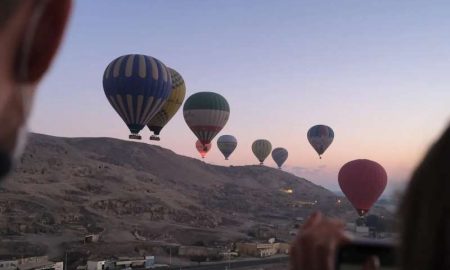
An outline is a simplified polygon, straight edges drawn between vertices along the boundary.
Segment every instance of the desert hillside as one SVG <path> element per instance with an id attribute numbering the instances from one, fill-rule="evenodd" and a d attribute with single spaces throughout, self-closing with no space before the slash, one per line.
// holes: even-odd
<path id="1" fill-rule="evenodd" d="M 199 160 L 179 155 L 169 150 L 152 145 L 108 138 L 62 138 L 36 134 L 32 134 L 25 152 L 13 174 L 0 185 L 0 234 L 3 240 L 0 246 L 0 254 L 11 254 L 46 253 L 56 257 L 63 251 L 79 245 L 85 235 L 101 233 L 102 248 L 98 248 L 92 252 L 107 255 L 113 247 L 125 253 L 135 249 L 137 245 L 147 243 L 192 244 L 200 240 L 208 245 L 255 237 L 256 228 L 272 228 L 278 238 L 288 238 L 295 217 L 304 217 L 317 208 L 331 215 L 356 217 L 352 209 L 345 201 L 340 207 L 336 207 L 336 195 L 329 191 L 306 180 L 280 170 L 261 166 L 226 167 L 209 165 Z M 292 189 L 292 194 L 286 193 L 286 189 Z"/>

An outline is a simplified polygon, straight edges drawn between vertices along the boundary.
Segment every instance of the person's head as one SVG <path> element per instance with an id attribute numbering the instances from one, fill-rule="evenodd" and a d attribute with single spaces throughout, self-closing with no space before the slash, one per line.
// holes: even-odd
<path id="1" fill-rule="evenodd" d="M 401 228 L 400 226 L 401 239 L 400 262 L 403 269 L 414 269 L 418 270 L 429 269 L 450 269 L 450 126 L 429 151 L 424 159 L 414 173 L 400 207 L 400 216 Z"/>
<path id="2" fill-rule="evenodd" d="M 71 0 L 0 0 L 0 176 L 4 174 L 9 170 L 11 159 L 17 151 L 30 110 L 35 88 L 48 69 L 59 45 L 67 22 L 71 5 Z"/>

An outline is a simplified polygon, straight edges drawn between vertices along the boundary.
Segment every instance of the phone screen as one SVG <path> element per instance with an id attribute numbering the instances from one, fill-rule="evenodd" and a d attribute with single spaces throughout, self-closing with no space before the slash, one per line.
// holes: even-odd
<path id="1" fill-rule="evenodd" d="M 366 261 L 372 256 L 377 256 L 380 261 L 380 270 L 394 270 L 398 269 L 396 266 L 396 250 L 395 246 L 391 243 L 381 242 L 377 242 L 374 241 L 370 242 L 355 242 L 341 247 L 338 252 L 336 260 L 336 270 L 363 270 L 363 266 Z"/>

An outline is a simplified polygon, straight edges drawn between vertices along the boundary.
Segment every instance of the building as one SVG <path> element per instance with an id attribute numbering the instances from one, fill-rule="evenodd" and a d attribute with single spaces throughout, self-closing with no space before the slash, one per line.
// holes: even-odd
<path id="1" fill-rule="evenodd" d="M 100 234 L 89 234 L 91 235 L 86 235 L 84 238 L 84 243 L 93 243 L 98 242 L 100 238 Z"/>
<path id="2" fill-rule="evenodd" d="M 272 256 L 276 254 L 289 254 L 290 246 L 290 244 L 286 243 L 237 243 L 236 247 L 239 253 L 239 254 L 244 255 L 256 257 L 267 257 Z"/>
<path id="3" fill-rule="evenodd" d="M 148 269 L 152 268 L 155 264 L 155 256 L 146 256 L 144 257 L 119 257 L 114 263 L 114 269 L 122 269 L 139 268 L 143 268 Z"/>
<path id="4" fill-rule="evenodd" d="M 0 270 L 64 270 L 64 266 L 63 262 L 55 262 L 49 261 L 47 256 L 32 256 L 34 257 L 29 257 L 17 259 L 9 259 L 0 261 Z"/>
<path id="5" fill-rule="evenodd" d="M 6 259 L 4 260 L 0 260 L 0 270 L 16 270 L 18 266 L 18 262 L 19 261 L 10 259 Z"/>
<path id="6" fill-rule="evenodd" d="M 92 260 L 87 261 L 86 269 L 88 270 L 104 270 L 105 268 L 105 260 Z"/>
<path id="7" fill-rule="evenodd" d="M 40 267 L 34 268 L 32 269 L 35 270 L 64 270 L 64 263 L 62 262 L 53 262 L 46 265 Z"/>
<path id="8" fill-rule="evenodd" d="M 289 254 L 290 248 L 290 244 L 288 243 L 276 243 L 278 246 L 278 253 L 281 254 Z"/>
<path id="9" fill-rule="evenodd" d="M 278 253 L 278 250 L 276 244 L 264 243 L 237 243 L 237 249 L 240 254 L 256 257 L 266 257 L 274 255 Z"/>

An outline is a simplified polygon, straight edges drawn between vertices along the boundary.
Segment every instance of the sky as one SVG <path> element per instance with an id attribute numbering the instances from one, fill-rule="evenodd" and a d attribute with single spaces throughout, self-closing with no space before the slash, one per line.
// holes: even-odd
<path id="1" fill-rule="evenodd" d="M 112 137 L 127 140 L 129 131 L 107 100 L 102 87 L 102 75 L 109 62 L 121 55 L 132 53 L 146 54 L 157 58 L 180 73 L 186 82 L 188 96 L 198 91 L 213 91 L 225 96 L 231 107 L 230 119 L 220 134 L 231 134 L 238 138 L 238 146 L 230 161 L 225 161 L 215 145 L 205 161 L 223 166 L 258 164 L 251 151 L 252 141 L 262 138 L 268 139 L 274 147 L 285 147 L 290 153 L 284 169 L 333 190 L 339 190 L 337 175 L 341 166 L 352 159 L 365 158 L 379 162 L 388 172 L 387 194 L 403 186 L 431 143 L 437 138 L 449 122 L 450 86 L 450 21 L 448 1 L 398 1 L 386 0 L 368 1 L 352 0 L 330 1 L 315 0 L 307 1 L 221 0 L 159 1 L 79 0 L 74 3 L 73 13 L 65 39 L 53 66 L 40 86 L 30 123 L 32 132 L 69 137 Z M 180 110 L 162 132 L 160 142 L 149 142 L 150 131 L 142 130 L 143 143 L 158 144 L 179 154 L 199 158 L 194 146 L 196 139 L 185 123 Z M 315 124 L 327 124 L 335 131 L 335 140 L 323 157 L 319 158 L 307 141 L 306 131 Z M 276 167 L 269 156 L 265 165 Z"/>

